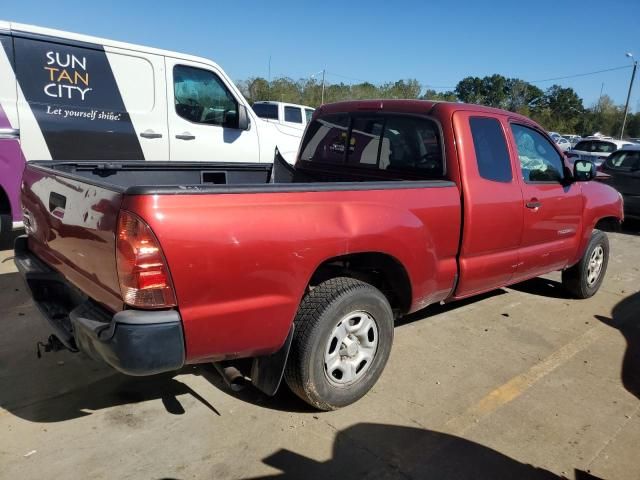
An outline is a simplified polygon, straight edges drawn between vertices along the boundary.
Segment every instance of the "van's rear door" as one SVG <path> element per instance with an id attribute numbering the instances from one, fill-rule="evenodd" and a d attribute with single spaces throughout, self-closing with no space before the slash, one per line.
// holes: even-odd
<path id="1" fill-rule="evenodd" d="M 115 248 L 115 236 L 118 214 L 123 195 L 121 191 L 94 184 L 64 172 L 64 165 L 56 165 L 56 171 L 42 163 L 29 163 L 24 171 L 22 199 L 25 219 L 25 227 L 29 236 L 29 249 L 89 297 L 113 311 L 122 310 L 122 304 L 116 267 Z"/>

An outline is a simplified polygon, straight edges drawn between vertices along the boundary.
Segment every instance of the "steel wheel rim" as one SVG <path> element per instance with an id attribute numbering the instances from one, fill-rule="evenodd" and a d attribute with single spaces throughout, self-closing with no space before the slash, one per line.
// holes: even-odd
<path id="1" fill-rule="evenodd" d="M 372 315 L 364 311 L 354 311 L 344 316 L 336 325 L 330 335 L 324 350 L 324 369 L 325 375 L 330 384 L 337 387 L 346 387 L 359 381 L 369 369 L 376 355 L 379 339 L 377 323 Z"/>
<path id="2" fill-rule="evenodd" d="M 587 282 L 590 287 L 599 279 L 604 261 L 604 250 L 602 246 L 598 245 L 593 251 L 590 256 L 589 259 L 587 271 Z"/>

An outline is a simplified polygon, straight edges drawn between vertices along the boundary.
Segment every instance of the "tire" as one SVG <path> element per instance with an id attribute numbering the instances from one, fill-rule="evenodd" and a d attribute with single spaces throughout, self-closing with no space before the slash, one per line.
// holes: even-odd
<path id="1" fill-rule="evenodd" d="M 394 317 L 387 298 L 377 289 L 371 285 L 351 278 L 337 277 L 322 283 L 306 294 L 301 303 L 295 319 L 295 331 L 285 372 L 285 380 L 291 390 L 304 401 L 320 410 L 334 410 L 353 403 L 365 395 L 373 386 L 381 375 L 390 354 L 394 333 Z"/>
<path id="2" fill-rule="evenodd" d="M 575 298 L 584 299 L 591 297 L 597 292 L 603 281 L 607 268 L 609 256 L 609 243 L 607 235 L 603 232 L 599 230 L 594 230 L 584 254 L 578 263 L 562 272 L 562 283 L 566 290 L 570 292 Z M 597 269 L 597 275 L 593 276 Z"/>

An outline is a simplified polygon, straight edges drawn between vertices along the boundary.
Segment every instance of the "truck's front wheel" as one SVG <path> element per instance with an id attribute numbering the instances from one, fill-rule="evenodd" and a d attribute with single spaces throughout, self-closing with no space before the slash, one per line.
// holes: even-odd
<path id="1" fill-rule="evenodd" d="M 321 410 L 332 410 L 351 404 L 366 394 L 376 382 L 386 365 L 393 340 L 393 314 L 387 298 L 377 289 L 369 284 L 351 278 L 337 277 L 322 283 L 310 291 L 303 299 L 295 320 L 296 326 L 285 374 L 286 382 L 293 392 L 306 402 Z"/>
<path id="2" fill-rule="evenodd" d="M 567 269 L 562 272 L 562 284 L 575 298 L 585 299 L 594 295 L 600 287 L 604 278 L 608 264 L 609 252 L 609 244 L 607 235 L 603 232 L 599 230 L 594 230 L 589 243 L 583 256 L 577 264 Z"/>

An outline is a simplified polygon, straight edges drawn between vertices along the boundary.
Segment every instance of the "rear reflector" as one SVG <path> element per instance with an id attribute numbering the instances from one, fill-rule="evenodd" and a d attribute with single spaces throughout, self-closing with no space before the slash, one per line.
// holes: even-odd
<path id="1" fill-rule="evenodd" d="M 149 309 L 171 307 L 176 305 L 176 299 L 171 279 L 166 262 L 158 241 L 149 226 L 137 216 L 127 211 L 122 211 L 118 219 L 117 242 L 116 250 L 118 275 L 121 292 L 124 302 L 130 306 Z"/>

